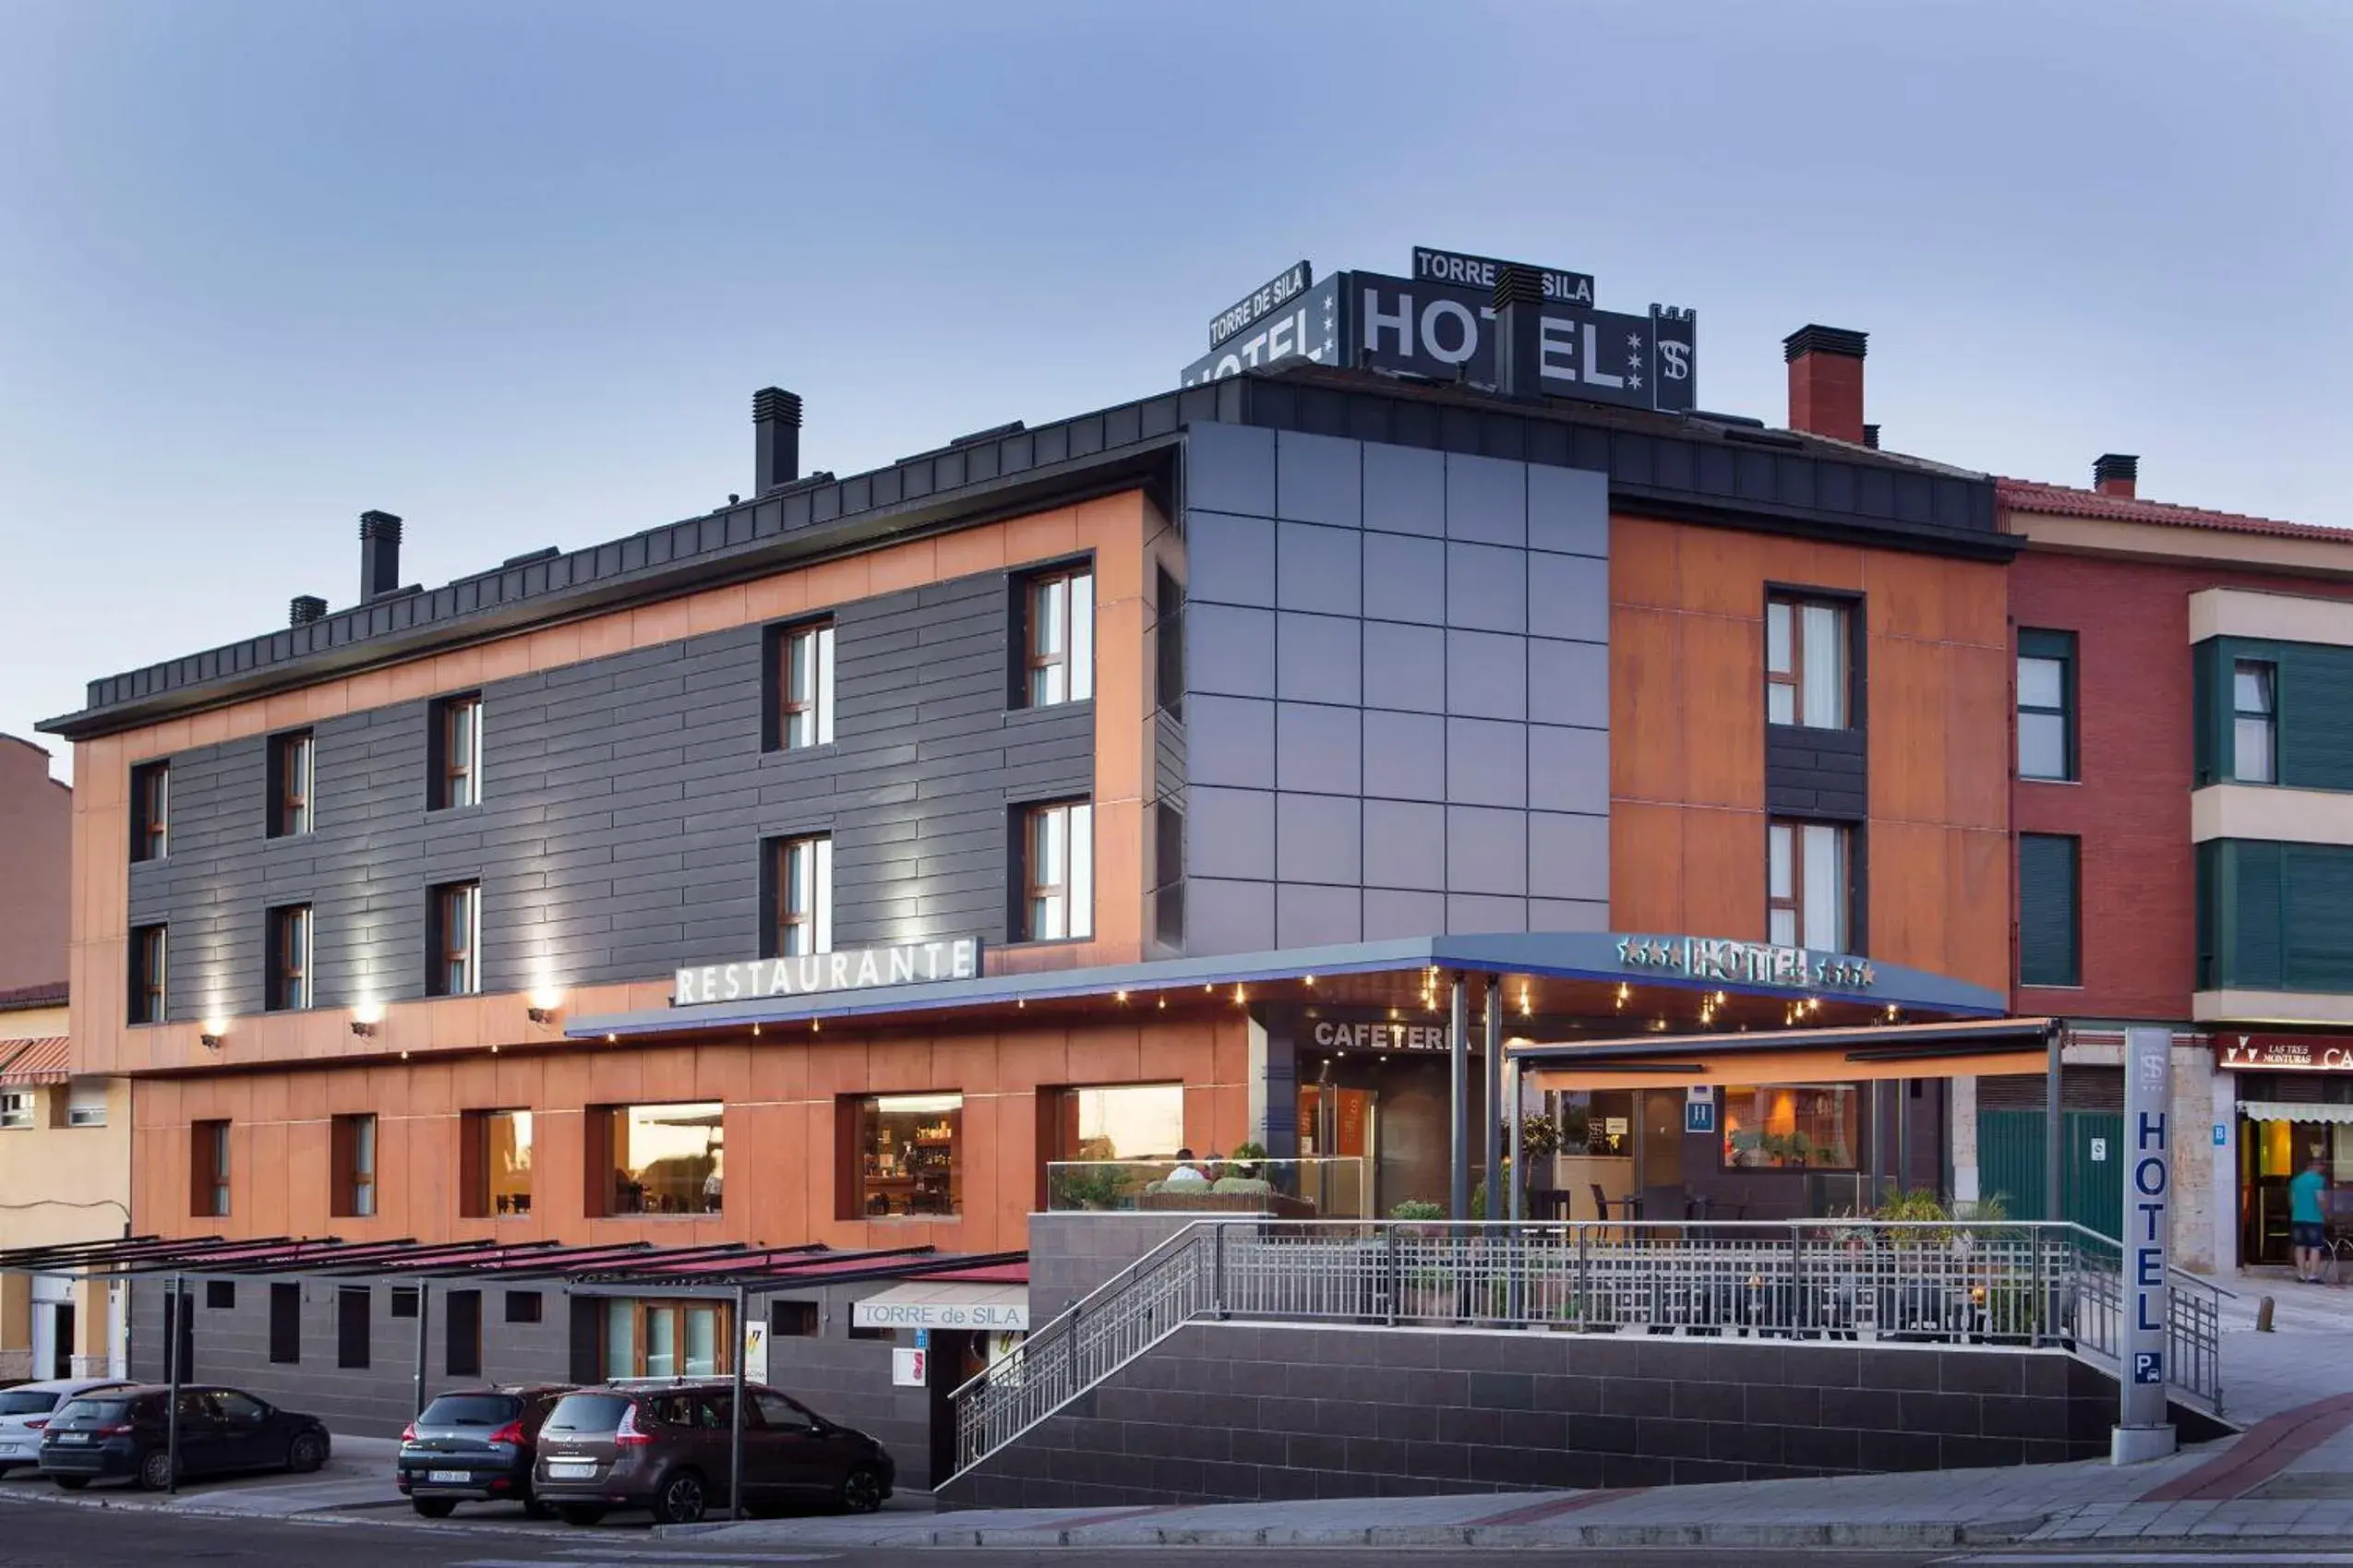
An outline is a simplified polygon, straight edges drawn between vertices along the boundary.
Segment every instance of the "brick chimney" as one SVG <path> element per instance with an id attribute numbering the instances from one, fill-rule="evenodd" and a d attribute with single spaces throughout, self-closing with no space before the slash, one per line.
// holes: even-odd
<path id="1" fill-rule="evenodd" d="M 1814 324 L 1806 326 L 1784 339 L 1784 353 L 1788 365 L 1788 423 L 1789 428 L 1862 445 L 1867 440 L 1864 416 L 1864 367 L 1867 333 Z"/>
<path id="2" fill-rule="evenodd" d="M 2095 487 L 2100 495 L 2133 499 L 2136 495 L 2138 456 L 2131 454 L 2107 453 L 2097 457 L 2095 465 Z"/>

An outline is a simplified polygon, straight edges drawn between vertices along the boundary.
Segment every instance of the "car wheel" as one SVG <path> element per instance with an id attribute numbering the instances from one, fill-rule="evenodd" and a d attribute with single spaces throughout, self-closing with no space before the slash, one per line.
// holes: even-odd
<path id="1" fill-rule="evenodd" d="M 52 1478 L 57 1486 L 64 1490 L 74 1491 L 78 1491 L 88 1486 L 90 1478 L 78 1476 L 57 1476 Z"/>
<path id="2" fill-rule="evenodd" d="M 315 1472 L 323 1466 L 327 1456 L 327 1447 L 317 1433 L 306 1431 L 296 1435 L 290 1445 L 287 1460 L 287 1469 L 300 1473 Z"/>
<path id="3" fill-rule="evenodd" d="M 166 1449 L 159 1448 L 150 1451 L 141 1459 L 137 1477 L 137 1483 L 143 1490 L 160 1491 L 169 1488 L 174 1478 L 173 1458 Z"/>
<path id="4" fill-rule="evenodd" d="M 416 1514 L 428 1519 L 441 1519 L 449 1517 L 454 1512 L 455 1501 L 445 1499 L 413 1499 L 413 1506 Z"/>
<path id="5" fill-rule="evenodd" d="M 556 1513 L 567 1525 L 578 1526 L 592 1526 L 601 1523 L 607 1511 L 603 1506 L 578 1504 L 560 1504 L 556 1506 Z"/>
<path id="6" fill-rule="evenodd" d="M 844 1478 L 838 1490 L 837 1500 L 842 1509 L 852 1514 L 869 1514 L 878 1511 L 883 1503 L 883 1487 L 880 1473 L 870 1466 L 861 1466 L 852 1469 Z"/>
<path id="7" fill-rule="evenodd" d="M 653 1511 L 657 1521 L 664 1524 L 690 1524 L 701 1521 L 704 1515 L 707 1504 L 704 1483 L 701 1476 L 692 1470 L 681 1470 L 666 1478 L 658 1494 Z"/>

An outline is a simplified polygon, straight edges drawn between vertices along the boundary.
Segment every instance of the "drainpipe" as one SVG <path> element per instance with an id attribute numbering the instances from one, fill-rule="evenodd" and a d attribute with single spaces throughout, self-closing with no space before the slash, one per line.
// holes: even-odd
<path id="1" fill-rule="evenodd" d="M 1486 1177 L 1483 1219 L 1493 1222 L 1503 1217 L 1504 1206 L 1502 1153 L 1503 1106 L 1502 1023 L 1500 976 L 1487 975 L 1483 993 L 1486 1112 L 1483 1145 Z M 1516 1131 L 1519 1118 L 1510 1119 Z"/>
<path id="2" fill-rule="evenodd" d="M 1449 1219 L 1459 1223 L 1470 1218 L 1470 1131 L 1469 1122 L 1468 994 L 1463 976 L 1458 972 L 1451 976 L 1448 1044 L 1450 1076 L 1450 1161 Z"/>

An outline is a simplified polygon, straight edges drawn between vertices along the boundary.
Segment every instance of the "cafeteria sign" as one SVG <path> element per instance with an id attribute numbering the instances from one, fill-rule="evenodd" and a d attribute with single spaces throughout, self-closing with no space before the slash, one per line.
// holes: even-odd
<path id="1" fill-rule="evenodd" d="M 973 979 L 980 973 L 980 942 L 975 938 L 964 938 L 679 968 L 674 975 L 673 1006 L 701 1005 L 787 996 L 804 996 L 889 986 Z"/>
<path id="2" fill-rule="evenodd" d="M 1625 967 L 1699 979 L 1804 989 L 1823 988 L 1869 989 L 1877 980 L 1874 967 L 1868 959 L 1789 947 L 1720 939 L 1629 936 L 1618 938 L 1615 947 L 1618 961 Z"/>

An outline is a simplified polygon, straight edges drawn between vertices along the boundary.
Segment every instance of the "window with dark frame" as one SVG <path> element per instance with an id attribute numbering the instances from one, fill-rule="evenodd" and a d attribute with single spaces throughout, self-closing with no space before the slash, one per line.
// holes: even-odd
<path id="1" fill-rule="evenodd" d="M 2272 661 L 2241 659 L 2233 662 L 2233 756 L 2231 776 L 2236 783 L 2277 784 L 2277 665 Z"/>
<path id="2" fill-rule="evenodd" d="M 225 1217 L 230 1215 L 231 1179 L 230 1122 L 225 1119 L 209 1119 L 191 1122 L 191 1217 Z"/>
<path id="3" fill-rule="evenodd" d="M 1033 575 L 1024 586 L 1023 688 L 1025 706 L 1041 707 L 1090 700 L 1093 694 L 1094 633 L 1094 581 L 1091 567 L 1081 566 Z"/>
<path id="4" fill-rule="evenodd" d="M 772 1300 L 770 1308 L 772 1337 L 818 1337 L 822 1331 L 820 1306 L 818 1301 L 800 1299 Z"/>
<path id="5" fill-rule="evenodd" d="M 2081 840 L 2073 835 L 2022 833 L 2018 836 L 2018 939 L 2020 985 L 2072 987 L 2081 985 Z"/>
<path id="6" fill-rule="evenodd" d="M 341 1287 L 337 1292 L 338 1368 L 345 1370 L 366 1369 L 370 1365 L 371 1313 L 372 1288 L 365 1287 Z"/>
<path id="7" fill-rule="evenodd" d="M 455 1378 L 474 1378 L 481 1376 L 482 1356 L 482 1292 L 478 1289 L 450 1289 L 444 1292 L 445 1316 L 446 1375 Z"/>
<path id="8" fill-rule="evenodd" d="M 1768 723 L 1819 729 L 1844 729 L 1850 727 L 1851 688 L 1849 634 L 1850 604 L 1785 595 L 1771 595 L 1766 605 L 1766 666 Z"/>
<path id="9" fill-rule="evenodd" d="M 1850 829 L 1838 824 L 1775 820 L 1768 828 L 1768 939 L 1773 945 L 1835 952 L 1851 952 L 1854 898 Z"/>
<path id="10" fill-rule="evenodd" d="M 420 1307 L 419 1290 L 414 1287 L 393 1287 L 389 1293 L 389 1316 L 394 1319 L 414 1319 L 419 1316 Z"/>
<path id="11" fill-rule="evenodd" d="M 170 766 L 164 760 L 136 765 L 131 771 L 130 788 L 131 806 L 130 858 L 137 863 L 164 858 L 169 850 Z"/>
<path id="12" fill-rule="evenodd" d="M 371 1113 L 333 1116 L 330 1125 L 330 1150 L 334 1184 L 330 1212 L 333 1217 L 373 1217 L 377 1212 L 378 1118 Z"/>
<path id="13" fill-rule="evenodd" d="M 271 1364 L 300 1364 L 301 1286 L 297 1283 L 272 1283 L 270 1287 L 269 1359 Z"/>
<path id="14" fill-rule="evenodd" d="M 777 628 L 772 635 L 772 652 L 769 680 L 773 695 L 770 749 L 803 749 L 834 743 L 834 661 L 835 629 L 831 620 Z"/>
<path id="15" fill-rule="evenodd" d="M 544 1314 L 544 1298 L 541 1292 L 534 1290 L 509 1290 L 504 1293 L 504 1322 L 512 1324 L 534 1324 L 542 1322 Z"/>
<path id="16" fill-rule="evenodd" d="M 1092 888 L 1092 850 L 1091 803 L 1076 799 L 1026 807 L 1021 813 L 1021 939 L 1030 941 L 1083 939 L 1091 936 Z"/>
<path id="17" fill-rule="evenodd" d="M 1157 704 L 1173 718 L 1182 721 L 1184 683 L 1184 592 L 1164 566 L 1156 568 L 1156 626 L 1155 645 Z"/>
<path id="18" fill-rule="evenodd" d="M 234 1310 L 235 1305 L 235 1284 L 233 1280 L 216 1280 L 206 1281 L 206 1306 L 208 1310 Z"/>
<path id="19" fill-rule="evenodd" d="M 267 912 L 267 941 L 269 960 L 269 984 L 265 1003 L 268 1011 L 306 1010 L 312 1006 L 312 907 L 306 904 L 272 908 Z"/>
<path id="20" fill-rule="evenodd" d="M 130 960 L 128 975 L 127 1022 L 132 1024 L 155 1024 L 166 1021 L 168 946 L 166 925 L 157 924 L 134 928 L 130 934 Z"/>
<path id="21" fill-rule="evenodd" d="M 277 736 L 271 739 L 268 772 L 270 806 L 267 836 L 274 838 L 306 834 L 312 831 L 313 764 L 314 750 L 312 732 L 304 730 Z"/>
<path id="22" fill-rule="evenodd" d="M 478 692 L 438 699 L 431 704 L 429 809 L 446 809 L 478 805 L 481 800 L 482 701 Z"/>
<path id="23" fill-rule="evenodd" d="M 480 894 L 477 881 L 439 884 L 429 891 L 427 930 L 428 957 L 427 993 L 433 996 L 472 995 L 479 991 Z"/>
<path id="24" fill-rule="evenodd" d="M 770 842 L 767 872 L 771 915 L 764 957 L 800 956 L 832 952 L 832 843 L 830 835 L 809 835 Z"/>
<path id="25" fill-rule="evenodd" d="M 474 1218 L 526 1217 L 532 1213 L 534 1113 L 526 1109 L 470 1109 L 461 1112 L 461 1216 Z"/>
<path id="26" fill-rule="evenodd" d="M 2051 782 L 2071 782 L 2077 778 L 2076 698 L 2076 633 L 2023 628 L 2019 631 L 2016 666 L 2018 774 L 2021 779 Z"/>

